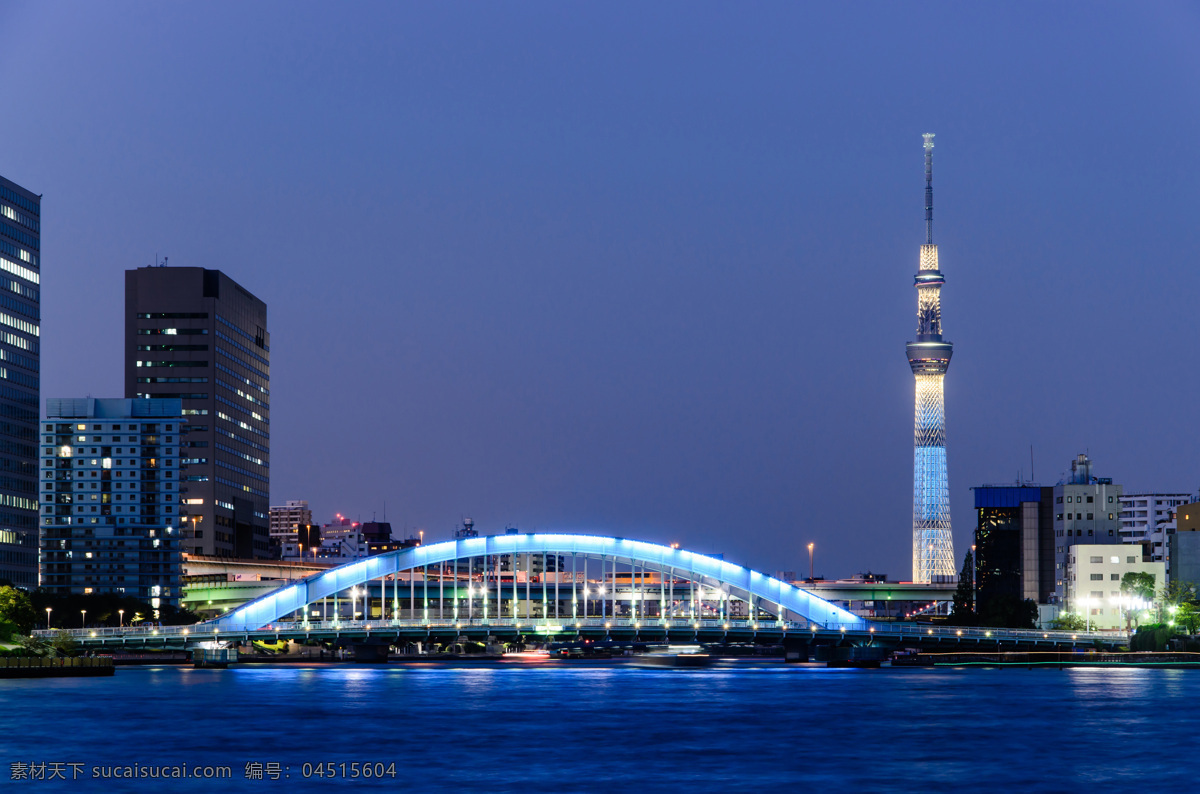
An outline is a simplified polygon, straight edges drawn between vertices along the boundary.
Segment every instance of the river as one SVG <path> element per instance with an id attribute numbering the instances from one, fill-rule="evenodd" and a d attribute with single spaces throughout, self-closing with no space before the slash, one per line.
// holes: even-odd
<path id="1" fill-rule="evenodd" d="M 745 665 L 692 670 L 506 662 L 455 667 L 399 665 L 246 666 L 223 671 L 172 667 L 121 667 L 111 679 L 0 680 L 0 780 L 8 790 L 202 791 L 347 790 L 367 787 L 414 791 L 759 791 L 763 790 L 896 791 L 971 790 L 1030 792 L 1101 790 L 1196 791 L 1196 708 L 1200 701 L 1200 672 L 1141 669 L 936 669 L 833 670 L 815 666 Z M 147 776 L 151 767 L 229 766 L 230 780 L 92 779 L 119 769 Z M 36 763 L 53 764 L 68 780 L 12 780 Z M 370 763 L 372 778 L 351 779 L 352 763 Z"/>

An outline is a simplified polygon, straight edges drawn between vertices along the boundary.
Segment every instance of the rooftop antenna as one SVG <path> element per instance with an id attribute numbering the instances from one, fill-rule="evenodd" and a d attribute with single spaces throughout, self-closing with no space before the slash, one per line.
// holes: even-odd
<path id="1" fill-rule="evenodd" d="M 926 132 L 923 136 L 924 141 L 926 186 L 925 193 L 925 212 L 927 237 L 926 244 L 933 244 L 932 224 L 933 220 L 932 160 L 932 151 L 934 147 L 933 139 L 935 134 Z"/>

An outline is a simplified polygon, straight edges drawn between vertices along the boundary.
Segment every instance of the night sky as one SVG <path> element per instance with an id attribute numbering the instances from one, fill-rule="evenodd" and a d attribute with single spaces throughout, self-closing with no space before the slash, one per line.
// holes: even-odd
<path id="1" fill-rule="evenodd" d="M 268 304 L 272 337 L 272 503 L 308 498 L 318 518 L 387 516 L 400 535 L 424 527 L 427 539 L 445 539 L 464 515 L 482 530 L 580 530 L 671 542 L 762 568 L 807 571 L 806 543 L 817 543 L 817 574 L 910 576 L 913 381 L 903 347 L 916 333 L 914 275 L 924 231 L 921 132 L 935 132 L 935 234 L 945 275 L 943 326 L 956 351 L 946 381 L 951 497 L 958 560 L 974 529 L 971 486 L 1031 476 L 1050 485 L 1086 450 L 1097 471 L 1132 490 L 1194 491 L 1200 484 L 1197 455 L 1200 156 L 1200 6 L 1194 3 L 507 3 L 0 3 L 1 174 L 43 195 L 43 396 L 122 396 L 123 271 L 160 259 L 225 271 Z"/>

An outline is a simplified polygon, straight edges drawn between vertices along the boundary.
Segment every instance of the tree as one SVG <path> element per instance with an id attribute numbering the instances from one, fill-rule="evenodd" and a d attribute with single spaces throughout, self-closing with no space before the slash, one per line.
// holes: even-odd
<path id="1" fill-rule="evenodd" d="M 1137 624 L 1136 616 L 1154 600 L 1156 592 L 1155 584 L 1156 578 L 1154 574 L 1141 572 L 1128 572 L 1123 575 L 1120 586 L 1121 593 L 1128 599 L 1132 599 L 1134 603 L 1127 603 L 1125 607 L 1127 622 L 1127 630 L 1131 629 L 1131 624 Z M 1138 602 L 1144 602 L 1144 607 Z"/>
<path id="2" fill-rule="evenodd" d="M 73 636 L 66 631 L 61 630 L 56 632 L 51 642 L 52 647 L 57 654 L 61 656 L 72 656 L 76 654 L 78 647 L 77 643 Z"/>
<path id="3" fill-rule="evenodd" d="M 1120 588 L 1123 594 L 1130 595 L 1150 603 L 1154 600 L 1156 591 L 1155 584 L 1156 578 L 1154 574 L 1138 572 L 1126 572 L 1122 578 Z"/>
<path id="4" fill-rule="evenodd" d="M 1182 627 L 1189 634 L 1195 634 L 1200 627 L 1200 611 L 1195 604 L 1187 602 L 1178 606 L 1176 611 L 1173 616 L 1176 623 Z"/>
<path id="5" fill-rule="evenodd" d="M 37 616 L 29 596 L 24 592 L 10 586 L 0 586 L 0 621 L 6 621 L 15 624 L 21 633 L 28 634 L 34 627 Z"/>
<path id="6" fill-rule="evenodd" d="M 50 641 L 42 637 L 27 636 L 19 638 L 18 642 L 25 654 L 29 656 L 49 656 L 53 657 L 55 653 Z"/>
<path id="7" fill-rule="evenodd" d="M 1085 629 L 1086 625 L 1085 619 L 1077 614 L 1063 612 L 1050 623 L 1051 628 L 1056 630 L 1071 631 L 1081 631 Z"/>
<path id="8" fill-rule="evenodd" d="M 968 549 L 965 556 L 963 565 L 953 600 L 953 609 L 950 621 L 951 625 L 968 626 L 975 625 L 977 618 L 974 608 L 974 564 L 972 551 Z"/>

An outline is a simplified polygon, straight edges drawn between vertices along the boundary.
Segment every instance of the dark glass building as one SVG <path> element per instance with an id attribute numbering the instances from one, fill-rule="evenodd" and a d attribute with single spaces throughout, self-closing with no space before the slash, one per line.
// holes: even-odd
<path id="1" fill-rule="evenodd" d="M 1054 594 L 1055 580 L 1055 557 L 1053 511 L 1053 488 L 1026 485 L 1022 486 L 983 486 L 973 488 L 978 519 L 975 536 L 976 610 L 981 613 L 986 612 L 989 604 L 1005 599 L 1032 600 L 1038 603 L 1048 603 Z"/>
<path id="2" fill-rule="evenodd" d="M 0 176 L 0 352 L 0 580 L 7 580 L 29 590 L 38 586 L 38 445 L 40 362 L 40 197 Z"/>
<path id="3" fill-rule="evenodd" d="M 189 431 L 180 454 L 180 498 L 186 517 L 183 551 L 190 554 L 224 557 L 261 558 L 269 557 L 269 340 L 266 304 L 220 271 L 201 268 L 149 267 L 126 271 L 125 395 L 130 398 L 180 398 Z"/>

